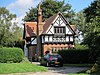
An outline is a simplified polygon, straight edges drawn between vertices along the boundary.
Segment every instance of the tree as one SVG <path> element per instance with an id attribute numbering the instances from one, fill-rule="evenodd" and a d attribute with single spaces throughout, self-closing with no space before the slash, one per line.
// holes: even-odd
<path id="1" fill-rule="evenodd" d="M 99 47 L 95 47 L 98 46 L 97 44 L 100 44 L 100 42 L 99 41 L 96 41 L 97 38 L 99 38 L 100 35 L 100 25 L 99 24 L 100 24 L 100 1 L 99 0 L 94 1 L 93 3 L 91 3 L 91 5 L 87 8 L 84 10 L 85 16 L 86 17 L 86 21 L 88 26 L 88 32 L 86 32 L 86 37 L 85 40 L 87 39 L 87 40 L 91 38 L 94 38 L 87 42 L 87 41 L 85 41 L 90 46 L 90 48 L 93 48 L 91 46 L 93 46 L 94 48 L 99 48 Z M 89 44 L 88 42 L 95 41 Z M 95 34 L 95 35 L 92 35 L 92 34 Z M 88 39 L 87 36 L 88 36 Z M 95 35 L 97 35 L 95 36 Z M 92 35 L 92 36 L 91 35 Z M 90 37 L 89 37 L 90 36 Z M 97 36 L 97 37 L 96 36 Z"/>
<path id="2" fill-rule="evenodd" d="M 94 50 L 94 52 L 97 51 L 99 55 L 100 53 L 100 0 L 94 0 L 96 1 L 92 2 L 90 6 L 84 10 L 85 15 L 87 24 L 88 26 L 88 31 L 85 36 L 84 43 L 88 45 L 90 48 Z M 99 68 L 99 72 L 100 70 L 100 59 L 98 60 Z M 100 58 L 100 56 L 98 57 Z"/>
<path id="3" fill-rule="evenodd" d="M 49 18 L 60 11 L 61 12 L 62 12 L 65 17 L 69 19 L 71 19 L 75 14 L 76 13 L 72 10 L 71 9 L 71 5 L 69 4 L 65 4 L 64 0 L 63 1 L 51 0 L 44 0 L 41 5 L 41 7 L 43 15 L 43 21 L 47 20 Z M 24 16 L 24 21 L 37 21 L 37 8 L 38 7 L 29 9 L 29 12 L 27 12 L 25 18 Z"/>
<path id="4" fill-rule="evenodd" d="M 3 46 L 11 46 L 9 47 L 14 46 L 15 46 L 16 42 L 20 40 L 19 39 L 21 38 L 21 28 L 19 28 L 15 22 L 13 24 L 12 20 L 17 17 L 16 16 L 15 14 L 11 14 L 5 7 L 1 7 L 0 10 L 0 45 Z"/>

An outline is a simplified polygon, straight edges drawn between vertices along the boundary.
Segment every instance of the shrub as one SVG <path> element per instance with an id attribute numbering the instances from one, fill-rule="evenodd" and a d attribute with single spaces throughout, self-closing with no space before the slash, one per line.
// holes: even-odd
<path id="1" fill-rule="evenodd" d="M 84 45 L 76 44 L 75 47 L 76 50 L 80 50 L 78 49 L 84 50 L 89 49 L 88 46 Z"/>
<path id="2" fill-rule="evenodd" d="M 18 48 L 9 48 L 4 47 L 0 48 L 0 62 L 3 63 L 18 63 L 22 61 L 24 56 L 22 49 Z"/>
<path id="3" fill-rule="evenodd" d="M 100 75 L 100 55 L 98 58 L 97 65 L 98 63 L 97 70 L 97 71 Z"/>
<path id="4" fill-rule="evenodd" d="M 58 52 L 62 57 L 64 59 L 63 62 L 66 63 L 73 63 L 71 64 L 75 63 L 73 64 L 84 63 L 95 63 L 97 56 L 98 55 L 91 57 L 92 54 L 90 54 L 91 50 L 79 50 L 73 49 L 71 50 L 62 50 Z"/>

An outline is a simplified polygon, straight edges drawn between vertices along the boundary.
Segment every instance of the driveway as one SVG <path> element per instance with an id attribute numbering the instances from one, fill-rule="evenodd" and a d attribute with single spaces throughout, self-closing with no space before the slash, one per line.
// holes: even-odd
<path id="1" fill-rule="evenodd" d="M 87 70 L 91 68 L 87 67 L 71 67 L 66 66 L 62 67 L 48 67 L 48 72 L 39 72 L 31 74 L 28 75 L 66 75 L 71 73 L 75 73 L 79 72 L 83 70 Z M 32 64 L 36 64 L 38 65 L 40 64 L 35 62 Z"/>

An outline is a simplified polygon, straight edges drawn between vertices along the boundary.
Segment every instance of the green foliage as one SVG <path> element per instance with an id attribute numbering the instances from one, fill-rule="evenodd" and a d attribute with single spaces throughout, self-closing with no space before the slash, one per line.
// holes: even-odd
<path id="1" fill-rule="evenodd" d="M 84 40 L 84 44 L 86 44 L 90 47 L 88 48 L 91 48 L 95 50 L 94 52 L 95 55 L 96 53 L 95 52 L 99 52 L 97 53 L 100 54 L 100 0 L 94 0 L 90 5 L 89 7 L 84 10 L 85 15 L 87 24 L 88 26 L 88 32 L 87 32 Z M 99 68 L 100 64 L 100 59 L 97 60 L 98 61 L 97 65 L 98 63 L 98 71 L 100 71 L 100 66 Z M 98 57 L 100 58 L 100 56 Z"/>
<path id="2" fill-rule="evenodd" d="M 89 47 L 91 48 L 91 46 L 95 46 L 95 48 L 98 48 L 98 45 L 100 44 L 99 40 L 97 41 L 97 39 L 100 39 L 100 25 L 99 24 L 100 24 L 100 1 L 99 0 L 95 0 L 94 2 L 91 3 L 91 5 L 87 8 L 84 10 L 84 13 L 86 18 L 87 26 L 88 29 L 87 29 L 87 32 L 85 33 L 85 40 L 84 41 L 85 41 L 85 43 L 87 43 Z M 88 42 L 87 40 L 89 40 Z M 90 45 L 90 44 L 92 44 Z M 98 42 L 98 43 L 97 43 Z M 97 47 L 96 47 L 97 46 Z"/>
<path id="3" fill-rule="evenodd" d="M 75 49 L 78 50 L 78 49 L 83 50 L 89 49 L 88 46 L 85 45 L 75 44 Z"/>
<path id="4" fill-rule="evenodd" d="M 5 74 L 16 73 L 20 73 L 33 72 L 38 72 L 47 71 L 47 68 L 40 66 L 34 65 L 30 63 L 0 63 L 0 74 Z"/>
<path id="5" fill-rule="evenodd" d="M 84 34 L 87 30 L 87 26 L 84 15 L 86 14 L 83 13 L 83 9 L 82 11 L 78 12 L 75 17 L 73 23 L 73 25 L 74 23 L 79 31 L 80 32 L 82 33 L 80 34 L 84 36 Z"/>
<path id="6" fill-rule="evenodd" d="M 64 63 L 71 63 L 69 64 L 74 63 L 75 65 L 75 63 L 79 64 L 80 63 L 94 63 L 95 62 L 97 57 L 98 57 L 98 54 L 97 54 L 92 57 L 90 56 L 92 55 L 91 50 L 85 49 L 87 50 L 79 50 L 81 49 L 77 50 L 74 49 L 70 50 L 63 50 L 58 52 L 62 57 L 64 60 L 63 59 Z"/>
<path id="7" fill-rule="evenodd" d="M 100 74 L 100 57 L 99 57 L 96 63 L 98 64 L 97 69 L 97 71 L 98 75 Z"/>
<path id="8" fill-rule="evenodd" d="M 99 51 L 100 49 L 100 39 L 99 41 L 100 37 L 100 33 L 96 32 L 95 33 L 91 33 L 87 34 L 87 35 L 84 40 L 84 44 L 87 44 L 90 48 L 96 50 L 94 51 Z"/>
<path id="9" fill-rule="evenodd" d="M 12 19 L 13 21 L 16 17 L 16 15 L 15 14 L 11 14 L 6 8 L 2 7 L 0 7 L 0 46 L 12 47 L 16 45 L 15 44 L 20 40 L 22 34 L 21 33 L 21 32 L 22 29 L 16 25 L 18 24 L 14 22 L 13 24 Z"/>
<path id="10" fill-rule="evenodd" d="M 1 48 L 0 49 L 0 62 L 3 63 L 18 63 L 22 61 L 24 57 L 24 55 L 22 49 L 18 48 L 9 48 L 3 47 Z"/>
<path id="11" fill-rule="evenodd" d="M 24 56 L 21 62 L 22 63 L 30 63 L 30 62 L 27 57 Z"/>
<path id="12" fill-rule="evenodd" d="M 75 14 L 75 12 L 71 9 L 71 5 L 69 4 L 65 4 L 65 2 L 64 1 L 50 0 L 43 0 L 42 5 L 41 3 L 41 7 L 43 15 L 43 21 L 47 20 L 49 18 L 55 14 L 57 14 L 59 11 L 62 12 L 65 17 L 71 19 Z M 37 21 L 37 8 L 32 8 L 28 10 L 30 11 L 25 14 L 27 14 L 24 19 L 24 21 Z"/>
<path id="13" fill-rule="evenodd" d="M 84 11 L 86 17 L 86 21 L 89 22 L 91 21 L 92 23 L 91 19 L 92 19 L 97 16 L 100 16 L 100 9 L 99 11 L 100 7 L 100 1 L 99 0 L 95 0 L 90 4 L 91 5 L 87 7 Z"/>

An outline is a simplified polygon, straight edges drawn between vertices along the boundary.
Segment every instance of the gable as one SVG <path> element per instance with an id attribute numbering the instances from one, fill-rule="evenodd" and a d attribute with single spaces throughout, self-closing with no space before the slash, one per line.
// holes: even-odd
<path id="1" fill-rule="evenodd" d="M 65 29 L 65 34 L 74 34 L 75 33 L 69 24 L 65 19 L 61 13 L 59 13 L 59 15 L 58 13 L 56 17 L 49 26 L 45 34 L 54 34 L 55 32 L 55 28 L 58 27 L 59 28 L 59 32 L 60 30 L 63 31 L 60 29 Z"/>
<path id="2" fill-rule="evenodd" d="M 37 28 L 37 23 L 35 22 L 25 22 L 24 27 L 24 33 L 26 37 L 31 37 L 36 36 L 36 28 L 37 30 L 36 26 Z"/>

